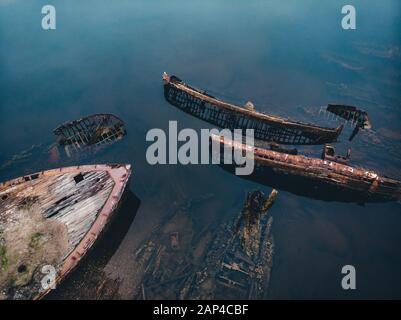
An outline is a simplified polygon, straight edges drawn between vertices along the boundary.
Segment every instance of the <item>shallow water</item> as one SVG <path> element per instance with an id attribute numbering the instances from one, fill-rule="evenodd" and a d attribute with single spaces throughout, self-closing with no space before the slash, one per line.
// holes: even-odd
<path id="1" fill-rule="evenodd" d="M 233 102 L 240 103 L 252 100 L 258 109 L 283 116 L 335 126 L 337 122 L 318 114 L 320 106 L 335 102 L 357 105 L 369 112 L 374 130 L 360 133 L 351 144 L 347 140 L 352 129 L 347 128 L 336 147 L 341 154 L 352 146 L 352 162 L 399 178 L 401 135 L 401 76 L 400 5 L 398 1 L 352 1 L 357 10 L 357 30 L 345 31 L 340 28 L 342 2 L 294 1 L 218 1 L 214 0 L 192 1 L 175 0 L 169 1 L 52 1 L 57 10 L 57 30 L 44 32 L 40 25 L 42 1 L 0 0 L 0 167 L 15 155 L 27 150 L 23 157 L 0 169 L 0 180 L 48 168 L 79 163 L 128 162 L 134 166 L 130 189 L 141 202 L 135 218 L 118 247 L 104 268 L 109 277 L 121 279 L 119 297 L 131 298 L 135 269 L 130 263 L 138 246 L 159 223 L 185 201 L 210 193 L 215 195 L 209 204 L 192 216 L 201 233 L 236 215 L 248 190 L 259 188 L 269 193 L 269 188 L 233 176 L 216 166 L 149 166 L 146 161 L 146 132 L 152 128 L 168 128 L 168 120 L 177 120 L 179 128 L 202 128 L 208 125 L 179 111 L 164 100 L 161 77 L 163 71 L 178 75 L 187 82 Z M 401 298 L 401 208 L 399 203 L 357 205 L 313 200 L 281 191 L 271 211 L 276 248 L 270 286 L 266 291 L 266 298 Z M 122 141 L 93 155 L 56 161 L 46 151 L 54 140 L 52 130 L 61 123 L 95 112 L 113 112 L 126 121 L 128 134 Z M 353 264 L 357 271 L 357 291 L 341 290 L 341 266 Z M 318 155 L 321 147 L 307 147 L 306 152 Z"/>

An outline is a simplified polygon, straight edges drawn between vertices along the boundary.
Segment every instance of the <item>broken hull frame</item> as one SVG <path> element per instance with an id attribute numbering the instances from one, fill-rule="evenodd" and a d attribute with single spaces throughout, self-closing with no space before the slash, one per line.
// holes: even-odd
<path id="1" fill-rule="evenodd" d="M 61 263 L 61 267 L 58 269 L 55 284 L 57 285 L 61 283 L 69 273 L 77 267 L 81 261 L 94 246 L 99 237 L 104 233 L 114 217 L 117 210 L 120 205 L 131 175 L 131 165 L 122 165 L 112 164 L 106 165 L 102 164 L 100 165 L 85 165 L 53 169 L 32 174 L 13 179 L 0 184 L 0 188 L 9 188 L 25 182 L 43 177 L 49 176 L 62 173 L 82 173 L 96 171 L 106 171 L 114 181 L 114 185 L 110 194 L 103 206 L 98 213 L 96 218 L 89 229 L 76 246 Z M 48 288 L 34 296 L 32 300 L 39 300 L 46 296 L 52 289 Z"/>
<path id="2" fill-rule="evenodd" d="M 79 119 L 67 122 L 57 127 L 53 132 L 56 135 L 58 144 L 65 147 L 71 146 L 72 150 L 80 150 L 82 147 L 97 146 L 113 142 L 122 138 L 126 133 L 125 124 L 123 120 L 114 114 L 104 113 L 99 113 L 86 116 Z M 102 133 L 97 131 L 106 126 L 110 131 Z"/>
<path id="3" fill-rule="evenodd" d="M 251 175 L 242 177 L 262 184 L 267 185 L 299 195 L 326 201 L 335 201 L 359 203 L 396 201 L 401 199 L 401 182 L 385 177 L 380 177 L 377 173 L 362 168 L 358 168 L 317 158 L 312 158 L 296 155 L 291 155 L 280 153 L 266 149 L 254 148 L 254 156 L 255 166 L 254 171 Z M 244 145 L 240 143 L 234 142 L 234 148 L 238 148 L 244 150 L 252 147 Z M 236 165 L 221 165 L 221 167 L 228 171 L 233 172 Z M 232 141 L 226 142 L 222 138 L 219 143 L 233 146 Z M 212 140 L 218 141 L 219 140 L 216 136 L 212 136 Z"/>
<path id="4" fill-rule="evenodd" d="M 282 144 L 293 145 L 314 145 L 335 142 L 342 130 L 343 124 L 335 128 L 327 128 L 311 124 L 294 121 L 248 109 L 224 102 L 212 96 L 201 90 L 189 86 L 176 77 L 163 74 L 164 86 L 164 96 L 167 101 L 181 110 L 200 119 L 222 128 L 226 128 L 231 130 L 238 129 L 254 129 L 254 138 L 260 140 Z"/>

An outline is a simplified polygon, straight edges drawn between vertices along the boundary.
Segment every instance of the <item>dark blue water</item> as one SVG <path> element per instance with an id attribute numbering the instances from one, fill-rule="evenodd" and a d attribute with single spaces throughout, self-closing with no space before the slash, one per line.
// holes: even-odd
<path id="1" fill-rule="evenodd" d="M 130 188 L 141 201 L 139 211 L 122 243 L 106 267 L 110 275 L 122 279 L 121 295 L 129 299 L 135 271 L 130 263 L 139 244 L 173 207 L 210 192 L 214 198 L 192 217 L 200 231 L 214 228 L 238 212 L 247 191 L 261 187 L 267 193 L 270 189 L 229 174 L 216 166 L 149 166 L 146 161 L 146 132 L 152 128 L 168 128 L 168 120 L 177 120 L 179 127 L 199 129 L 208 125 L 177 110 L 164 100 L 161 77 L 163 70 L 177 75 L 189 83 L 208 90 L 238 104 L 251 99 L 259 110 L 334 126 L 339 124 L 318 115 L 319 107 L 332 101 L 357 105 L 369 112 L 373 130 L 359 134 L 352 143 L 347 142 L 350 127 L 336 146 L 340 153 L 352 146 L 352 162 L 400 179 L 401 113 L 401 38 L 400 4 L 397 0 L 377 1 L 351 1 L 357 12 L 357 30 L 344 31 L 341 27 L 341 8 L 344 1 L 266 1 L 225 1 L 221 0 L 185 1 L 116 1 L 90 0 L 51 1 L 57 11 L 57 30 L 45 31 L 41 29 L 41 9 L 48 1 L 0 0 L 0 164 L 27 149 L 25 156 L 0 170 L 0 180 L 47 168 L 75 163 L 127 162 L 133 164 L 133 177 Z M 358 205 L 319 201 L 300 197 L 281 191 L 272 210 L 276 251 L 270 286 L 266 292 L 266 298 L 401 298 L 401 205 L 396 203 Z M 128 134 L 124 140 L 93 156 L 52 162 L 46 150 L 53 141 L 52 130 L 62 122 L 97 112 L 113 112 L 126 121 Z M 357 272 L 357 291 L 341 290 L 341 266 L 353 264 Z M 304 150 L 317 156 L 319 147 Z"/>

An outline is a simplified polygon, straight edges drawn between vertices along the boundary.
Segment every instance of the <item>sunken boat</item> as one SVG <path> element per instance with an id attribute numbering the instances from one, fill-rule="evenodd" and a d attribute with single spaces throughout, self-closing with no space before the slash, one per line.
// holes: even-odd
<path id="1" fill-rule="evenodd" d="M 113 114 L 101 113 L 103 114 L 93 114 L 79 119 L 64 123 L 55 129 L 53 131 L 57 138 L 58 144 L 64 147 L 67 155 L 86 147 L 97 147 L 117 141 L 123 138 L 126 134 L 125 124 L 123 120 Z"/>
<path id="2" fill-rule="evenodd" d="M 331 113 L 336 115 L 348 121 L 355 127 L 348 141 L 352 141 L 353 139 L 359 131 L 359 129 L 371 129 L 372 126 L 369 120 L 368 113 L 353 106 L 338 104 L 328 104 L 326 110 Z"/>
<path id="3" fill-rule="evenodd" d="M 336 155 L 332 146 L 326 145 L 323 150 L 321 158 L 309 157 L 301 155 L 296 155 L 285 152 L 285 150 L 277 151 L 248 145 L 219 136 L 211 135 L 211 141 L 241 153 L 252 152 L 254 159 L 254 172 L 248 176 L 241 176 L 256 182 L 293 193 L 299 195 L 327 201 L 337 201 L 358 203 L 396 201 L 401 200 L 401 182 L 397 180 L 381 175 L 371 170 L 349 165 L 349 155 L 344 157 Z M 234 159 L 234 165 L 220 165 L 225 169 L 232 172 L 236 166 Z"/>
<path id="4" fill-rule="evenodd" d="M 253 129 L 255 139 L 282 144 L 293 145 L 312 145 L 330 143 L 336 141 L 343 128 L 343 124 L 335 128 L 328 128 L 311 124 L 294 121 L 280 117 L 256 111 L 251 102 L 246 103 L 244 107 L 225 102 L 209 94 L 205 91 L 190 86 L 174 75 L 170 76 L 166 73 L 163 74 L 164 88 L 164 96 L 167 101 L 181 110 L 196 117 L 219 127 L 232 130 L 237 129 Z"/>
<path id="5" fill-rule="evenodd" d="M 268 211 L 273 204 L 278 193 L 274 188 L 268 197 L 258 190 L 248 193 L 243 209 L 230 221 L 226 222 L 217 229 L 216 235 L 208 247 L 208 253 L 202 265 L 186 279 L 180 293 L 180 299 L 206 300 L 215 299 L 251 300 L 263 299 L 269 286 L 271 268 L 273 266 L 274 244 L 272 229 L 273 218 Z"/>
<path id="6" fill-rule="evenodd" d="M 79 263 L 109 224 L 118 207 L 131 174 L 131 165 L 117 164 L 115 165 L 88 165 L 53 169 L 17 178 L 0 184 L 0 299 L 39 299 L 43 297 L 66 277 Z"/>

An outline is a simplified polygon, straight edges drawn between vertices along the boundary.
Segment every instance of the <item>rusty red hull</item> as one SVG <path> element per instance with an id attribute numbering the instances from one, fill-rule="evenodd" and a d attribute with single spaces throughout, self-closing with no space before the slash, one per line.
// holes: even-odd
<path id="1" fill-rule="evenodd" d="M 253 147 L 237 142 L 229 140 L 213 135 L 212 140 L 219 142 L 235 149 L 251 151 L 254 155 L 255 169 L 252 175 L 248 177 L 249 179 L 300 195 L 307 196 L 323 200 L 341 201 L 362 203 L 367 202 L 373 202 L 396 201 L 401 199 L 401 182 L 397 180 L 382 176 L 371 170 L 347 165 L 317 158 L 313 158 L 300 155 L 293 155 L 260 148 Z M 232 166 L 222 166 L 231 171 Z"/>

